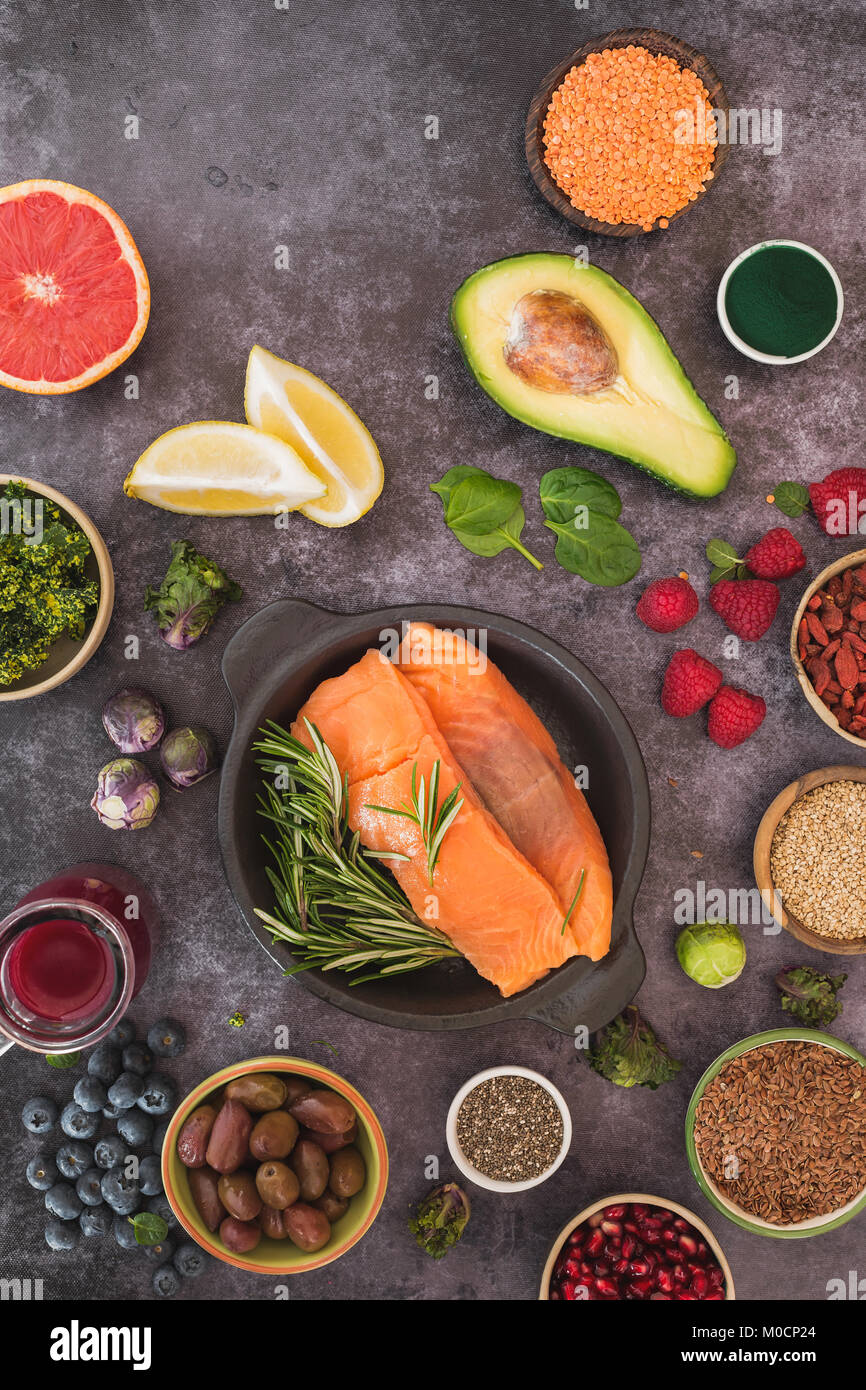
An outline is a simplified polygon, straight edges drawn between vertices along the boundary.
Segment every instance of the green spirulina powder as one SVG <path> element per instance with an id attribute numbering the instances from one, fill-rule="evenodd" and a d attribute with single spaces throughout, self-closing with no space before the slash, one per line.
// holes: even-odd
<path id="1" fill-rule="evenodd" d="M 770 246 L 751 253 L 733 272 L 726 287 L 725 306 L 729 321 L 735 333 L 754 349 L 774 356 L 795 357 L 811 350 L 825 339 L 834 326 L 838 304 L 836 285 L 824 265 L 813 255 L 796 247 Z"/>

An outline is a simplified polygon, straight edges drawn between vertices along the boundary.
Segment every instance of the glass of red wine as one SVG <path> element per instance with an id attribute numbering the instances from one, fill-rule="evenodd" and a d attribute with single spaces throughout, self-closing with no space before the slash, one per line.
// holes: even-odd
<path id="1" fill-rule="evenodd" d="M 58 874 L 28 893 L 0 923 L 0 1053 L 15 1044 L 46 1054 L 64 1054 L 93 1046 L 114 1028 L 146 980 L 157 921 L 155 905 L 146 889 L 127 871 L 117 866 L 84 862 Z"/>

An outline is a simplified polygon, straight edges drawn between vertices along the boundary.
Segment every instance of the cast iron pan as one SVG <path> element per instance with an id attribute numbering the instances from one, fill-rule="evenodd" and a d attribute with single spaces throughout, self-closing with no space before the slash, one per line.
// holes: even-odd
<path id="1" fill-rule="evenodd" d="M 588 765 L 588 800 L 601 828 L 611 861 L 615 896 L 611 951 L 600 963 L 575 958 L 521 993 L 505 1000 L 464 961 L 446 961 L 410 975 L 351 987 L 350 977 L 310 970 L 295 978 L 326 1002 L 377 1023 L 420 1030 L 463 1029 L 510 1019 L 531 1018 L 567 1034 L 582 1025 L 591 1030 L 606 1024 L 635 996 L 645 974 L 645 962 L 633 926 L 633 906 L 645 864 L 649 844 L 650 802 L 646 772 L 634 734 L 610 694 L 575 657 L 547 637 L 509 618 L 457 606 L 431 605 L 406 606 L 357 615 L 338 615 L 297 600 L 274 602 L 248 621 L 228 644 L 221 667 L 235 705 L 235 727 L 222 772 L 219 811 L 220 842 L 230 887 L 252 932 L 283 970 L 292 964 L 291 953 L 253 913 L 256 905 L 270 911 L 274 900 L 265 872 L 267 853 L 259 838 L 263 822 L 256 812 L 260 775 L 250 749 L 261 723 L 269 718 L 287 726 L 320 681 L 342 673 L 370 647 L 380 646 L 382 629 L 399 629 L 402 620 L 424 620 L 465 631 L 487 629 L 488 654 L 547 724 L 568 766 Z"/>

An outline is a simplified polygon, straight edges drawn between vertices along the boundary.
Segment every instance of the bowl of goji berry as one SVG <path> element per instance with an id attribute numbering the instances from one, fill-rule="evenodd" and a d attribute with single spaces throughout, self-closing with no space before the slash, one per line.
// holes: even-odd
<path id="1" fill-rule="evenodd" d="M 825 724 L 849 742 L 866 748 L 866 550 L 859 550 L 840 558 L 820 573 L 803 595 L 792 625 L 790 650 L 797 677 L 808 702 Z"/>

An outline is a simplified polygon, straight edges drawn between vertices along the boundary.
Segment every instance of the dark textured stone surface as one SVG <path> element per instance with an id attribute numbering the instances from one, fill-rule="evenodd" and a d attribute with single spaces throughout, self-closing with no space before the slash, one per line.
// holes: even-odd
<path id="1" fill-rule="evenodd" d="M 123 371 L 65 400 L 3 394 L 3 469 L 20 470 L 63 488 L 95 518 L 111 548 L 119 586 L 114 618 L 102 651 L 72 684 L 37 701 L 0 707 L 0 877 L 4 910 L 52 869 L 91 855 L 126 863 L 154 887 L 165 919 L 152 975 L 132 1014 L 142 1028 L 167 1010 L 188 1022 L 191 1047 L 171 1069 L 185 1088 L 221 1064 L 271 1050 L 275 1026 L 287 1023 L 295 1052 L 331 1063 L 363 1089 L 385 1122 L 394 1169 L 383 1214 L 363 1243 L 336 1265 L 292 1283 L 293 1299 L 532 1299 L 548 1245 L 567 1218 L 598 1195 L 637 1188 L 685 1202 L 709 1220 L 727 1250 L 741 1297 L 824 1299 L 828 1280 L 862 1264 L 862 1220 L 814 1242 L 783 1243 L 742 1233 L 705 1203 L 688 1171 L 681 1132 L 688 1096 L 703 1068 L 731 1041 L 783 1022 L 771 978 L 777 968 L 802 958 L 826 968 L 838 960 L 747 927 L 750 960 L 743 978 L 719 994 L 704 993 L 681 974 L 674 957 L 673 893 L 687 886 L 751 887 L 751 840 L 766 803 L 800 771 L 863 757 L 819 724 L 799 694 L 786 656 L 787 630 L 803 583 L 848 544 L 824 538 L 808 515 L 791 526 L 807 548 L 810 569 L 788 585 L 771 635 L 725 668 L 728 679 L 769 697 L 766 724 L 747 746 L 726 754 L 707 741 L 702 717 L 674 725 L 657 705 L 661 671 L 680 638 L 650 635 L 631 615 L 645 581 L 684 568 L 705 592 L 704 542 L 716 534 L 744 547 L 781 518 L 763 499 L 782 477 L 807 481 L 845 462 L 858 465 L 863 313 L 856 288 L 862 254 L 854 165 L 862 15 L 853 1 L 715 7 L 552 3 L 331 5 L 294 0 L 286 14 L 264 0 L 233 5 L 116 4 L 46 7 L 4 4 L 0 177 L 60 176 L 102 194 L 130 224 L 152 277 L 151 327 L 128 369 L 140 378 L 140 400 L 124 400 Z M 419 599 L 472 603 L 529 620 L 579 654 L 617 696 L 641 743 L 653 788 L 655 833 L 636 918 L 649 965 L 639 1002 L 684 1065 L 678 1080 L 657 1093 L 616 1090 L 587 1070 L 565 1039 L 530 1023 L 447 1037 L 392 1032 L 328 1009 L 275 971 L 238 919 L 215 848 L 216 778 L 182 796 L 166 790 L 159 822 L 135 838 L 101 830 L 88 806 L 96 772 L 110 754 L 97 713 L 109 691 L 133 677 L 166 698 L 172 721 L 207 721 L 226 745 L 232 710 L 218 670 L 223 643 L 244 618 L 282 594 L 350 610 Z M 527 250 L 571 251 L 578 239 L 535 194 L 522 158 L 522 119 L 535 84 L 562 54 L 597 33 L 638 21 L 676 33 L 710 55 L 735 105 L 782 107 L 786 128 L 782 155 L 735 148 L 713 193 L 669 232 L 621 243 L 590 238 L 590 256 L 641 297 L 738 446 L 741 463 L 726 495 L 706 504 L 683 501 L 623 463 L 528 430 L 499 411 L 469 379 L 447 325 L 448 298 L 467 273 L 500 256 Z M 382 448 L 388 485 L 374 511 L 349 531 L 328 533 L 299 517 L 285 534 L 263 520 L 181 520 L 124 499 L 120 485 L 133 460 L 161 431 L 195 418 L 243 418 L 243 364 L 254 341 L 318 371 L 358 409 Z M 574 1150 L 552 1182 L 520 1198 L 473 1192 L 474 1216 L 463 1246 L 437 1266 L 414 1250 L 404 1226 L 408 1203 L 425 1190 L 424 1155 L 438 1154 L 448 1172 L 443 1119 L 455 1088 L 478 1068 L 509 1060 L 540 1068 L 565 1091 L 575 1122 Z M 844 324 L 832 348 L 808 365 L 779 371 L 749 363 L 726 344 L 713 314 L 716 284 L 730 258 L 756 239 L 794 235 L 830 255 L 849 293 Z M 36 1057 L 21 1053 L 4 1059 L 0 1128 L 6 1165 L 0 1228 L 1 1273 L 44 1275 L 46 1297 L 146 1297 L 152 1267 L 107 1243 L 87 1242 L 74 1259 L 46 1251 L 41 1197 L 24 1186 L 23 1168 L 35 1145 L 17 1121 L 25 1097 L 66 1085 Z M 640 577 L 621 591 L 594 590 L 558 569 L 532 493 L 543 470 L 572 461 L 599 467 L 617 486 L 645 559 Z M 517 556 L 476 560 L 447 535 L 427 483 L 461 460 L 519 480 L 527 492 L 527 542 L 549 562 L 539 576 Z M 198 648 L 182 656 L 163 647 L 142 608 L 143 586 L 162 577 L 170 540 L 183 534 L 225 565 L 247 591 Z M 270 1298 L 273 1282 L 215 1264 L 184 1297 Z M 863 958 L 851 961 L 839 1035 L 864 1045 Z M 723 630 L 706 604 L 684 639 L 719 661 Z M 124 636 L 141 636 L 141 663 L 123 661 Z M 425 115 L 440 117 L 440 140 L 424 140 Z M 139 114 L 139 140 L 124 139 L 125 114 Z M 274 270 L 275 245 L 290 246 L 289 270 Z M 439 401 L 424 399 L 427 374 L 440 378 Z M 739 400 L 724 400 L 725 377 L 739 376 Z M 249 1019 L 240 1032 L 226 1025 L 236 1007 Z"/>

